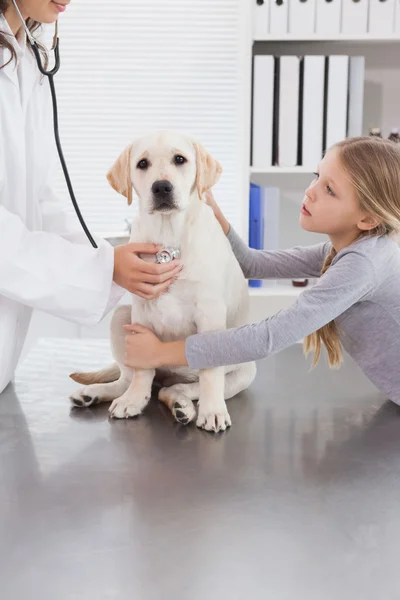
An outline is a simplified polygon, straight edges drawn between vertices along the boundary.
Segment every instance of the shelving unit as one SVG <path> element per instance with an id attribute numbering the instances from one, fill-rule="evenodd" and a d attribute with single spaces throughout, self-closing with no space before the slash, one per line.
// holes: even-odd
<path id="1" fill-rule="evenodd" d="M 323 36 L 315 34 L 311 35 L 271 35 L 264 39 L 251 39 L 252 54 L 292 54 L 296 55 L 317 54 L 341 54 L 366 55 L 366 73 L 364 107 L 364 134 L 367 134 L 370 127 L 381 126 L 386 138 L 390 127 L 400 126 L 400 110 L 396 99 L 398 95 L 394 91 L 400 82 L 400 65 L 397 58 L 400 35 L 390 34 L 386 36 L 372 34 Z M 287 214 L 289 204 L 293 206 L 293 213 L 298 210 L 306 184 L 299 176 L 311 175 L 314 169 L 302 166 L 292 167 L 283 167 L 273 166 L 264 168 L 249 166 L 249 182 L 278 186 L 281 190 L 281 200 Z M 268 316 L 292 304 L 302 291 L 307 288 L 295 288 L 288 281 L 273 287 L 250 288 L 252 320 L 254 317 L 253 312 L 259 318 Z M 296 231 L 295 236 L 301 237 L 301 246 L 316 243 L 315 235 Z M 286 243 L 289 236 L 290 224 L 283 223 L 280 229 L 285 228 L 285 248 L 299 244 L 298 239 Z"/>

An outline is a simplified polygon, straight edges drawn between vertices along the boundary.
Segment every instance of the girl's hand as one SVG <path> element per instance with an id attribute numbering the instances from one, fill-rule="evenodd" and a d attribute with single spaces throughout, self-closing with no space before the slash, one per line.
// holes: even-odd
<path id="1" fill-rule="evenodd" d="M 138 324 L 124 326 L 125 331 L 129 332 L 125 341 L 125 365 L 132 368 L 145 369 L 157 368 L 163 366 L 183 366 L 187 365 L 185 353 L 185 345 L 184 341 L 172 342 L 161 342 L 157 336 L 150 329 Z"/>
<path id="2" fill-rule="evenodd" d="M 205 193 L 205 199 L 207 204 L 211 207 L 213 211 L 215 216 L 220 224 L 223 230 L 225 235 L 227 235 L 231 226 L 224 216 L 221 210 L 215 200 L 211 190 L 210 190 Z"/>
<path id="3" fill-rule="evenodd" d="M 148 300 L 156 298 L 167 291 L 169 287 L 176 279 L 182 267 L 179 261 L 175 260 L 169 263 L 161 264 L 152 263 L 145 261 L 138 256 L 138 254 L 155 254 L 163 247 L 151 244 L 128 243 L 114 248 L 114 269 L 113 280 L 119 285 L 134 294 Z"/>

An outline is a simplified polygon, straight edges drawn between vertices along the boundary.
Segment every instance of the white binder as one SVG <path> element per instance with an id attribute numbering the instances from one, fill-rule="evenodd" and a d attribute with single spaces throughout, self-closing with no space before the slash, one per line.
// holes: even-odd
<path id="1" fill-rule="evenodd" d="M 267 55 L 258 55 L 254 57 L 253 101 L 252 140 L 252 166 L 260 168 L 266 168 L 272 166 L 272 137 L 273 115 L 274 72 L 274 57 Z"/>
<path id="2" fill-rule="evenodd" d="M 396 0 L 370 0 L 369 9 L 369 17 L 368 32 L 372 34 L 380 34 L 385 35 L 394 33 Z"/>
<path id="3" fill-rule="evenodd" d="M 336 35 L 340 33 L 341 23 L 341 10 L 342 0 L 317 0 L 316 5 L 316 33 L 321 35 Z"/>
<path id="4" fill-rule="evenodd" d="M 262 187 L 263 211 L 263 221 L 264 225 L 263 240 L 263 250 L 277 250 L 279 247 L 279 224 L 280 202 L 280 193 L 279 188 L 273 187 Z"/>
<path id="5" fill-rule="evenodd" d="M 253 40 L 263 40 L 267 39 L 269 32 L 269 22 L 270 0 L 252 0 L 253 4 L 253 9 L 252 13 L 253 21 Z"/>
<path id="6" fill-rule="evenodd" d="M 348 120 L 347 137 L 361 136 L 363 131 L 363 116 L 364 94 L 365 66 L 365 56 L 351 56 L 349 59 L 349 83 L 348 106 Z"/>
<path id="7" fill-rule="evenodd" d="M 280 35 L 288 33 L 288 4 L 289 0 L 270 0 L 270 35 Z"/>
<path id="8" fill-rule="evenodd" d="M 395 0 L 395 5 L 396 3 L 395 10 L 395 20 L 394 31 L 399 37 L 400 35 L 400 0 Z"/>
<path id="9" fill-rule="evenodd" d="M 279 231 L 280 209 L 280 193 L 279 188 L 271 187 L 261 188 L 263 217 L 263 249 L 271 251 L 278 250 L 279 248 Z M 278 281 L 276 280 L 267 279 L 262 282 L 262 287 L 272 288 L 277 287 Z"/>
<path id="10" fill-rule="evenodd" d="M 322 157 L 323 149 L 323 132 L 324 98 L 325 60 L 325 56 L 304 56 L 303 95 L 302 128 L 302 165 L 315 170 Z"/>
<path id="11" fill-rule="evenodd" d="M 288 21 L 289 25 L 289 33 L 294 34 L 301 34 L 306 35 L 315 33 L 316 2 L 316 0 L 289 0 L 289 17 Z"/>
<path id="12" fill-rule="evenodd" d="M 363 34 L 367 32 L 368 18 L 368 0 L 343 0 L 342 9 L 342 20 L 341 33 L 346 34 Z"/>
<path id="13" fill-rule="evenodd" d="M 281 56 L 279 60 L 279 119 L 278 142 L 278 164 L 282 167 L 291 167 L 297 165 L 298 135 L 299 99 L 299 70 L 300 64 L 298 56 Z"/>
<path id="14" fill-rule="evenodd" d="M 332 145 L 346 138 L 347 113 L 348 77 L 348 69 L 349 61 L 347 56 L 332 55 L 328 57 L 328 74 L 327 97 L 326 134 L 326 140 L 325 149 L 327 149 Z"/>

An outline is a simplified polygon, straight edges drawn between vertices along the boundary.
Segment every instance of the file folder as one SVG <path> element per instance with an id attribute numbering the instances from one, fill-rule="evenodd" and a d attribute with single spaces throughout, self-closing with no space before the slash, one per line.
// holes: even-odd
<path id="1" fill-rule="evenodd" d="M 273 113 L 274 73 L 274 57 L 267 55 L 256 55 L 254 59 L 253 84 L 253 107 L 252 130 L 252 166 L 262 168 L 270 167 L 272 165 Z"/>
<path id="2" fill-rule="evenodd" d="M 314 170 L 323 156 L 323 135 L 324 101 L 325 63 L 325 56 L 304 56 L 303 81 L 302 124 L 302 157 L 301 164 Z"/>
<path id="3" fill-rule="evenodd" d="M 280 35 L 288 33 L 288 0 L 270 0 L 270 35 Z"/>
<path id="4" fill-rule="evenodd" d="M 270 0 L 252 0 L 253 4 L 252 16 L 253 20 L 253 40 L 263 40 L 267 39 L 269 32 Z"/>
<path id="5" fill-rule="evenodd" d="M 363 131 L 363 117 L 364 95 L 365 65 L 365 56 L 351 56 L 349 59 L 349 83 L 348 106 L 348 118 L 347 137 L 361 136 Z"/>
<path id="6" fill-rule="evenodd" d="M 344 34 L 363 34 L 367 32 L 368 18 L 368 0 L 342 0 L 342 23 L 341 32 Z"/>
<path id="7" fill-rule="evenodd" d="M 299 34 L 306 35 L 315 33 L 316 2 L 316 0 L 289 0 L 289 17 L 288 21 L 289 25 L 289 34 Z"/>
<path id="8" fill-rule="evenodd" d="M 394 33 L 395 18 L 396 0 L 386 0 L 382 2 L 382 0 L 370 0 L 369 9 L 369 19 L 368 32 L 376 35 L 382 34 L 382 36 L 389 35 Z"/>
<path id="9" fill-rule="evenodd" d="M 332 55 L 327 58 L 327 82 L 326 123 L 325 150 L 337 142 L 342 140 L 346 137 L 347 115 L 348 77 L 349 56 Z"/>
<path id="10" fill-rule="evenodd" d="M 339 35 L 341 27 L 341 8 L 342 0 L 317 0 L 316 5 L 316 32 L 317 34 L 330 36 Z"/>

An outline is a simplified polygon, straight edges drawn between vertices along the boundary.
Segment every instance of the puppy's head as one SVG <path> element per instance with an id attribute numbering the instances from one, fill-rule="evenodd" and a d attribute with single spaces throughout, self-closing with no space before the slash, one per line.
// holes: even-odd
<path id="1" fill-rule="evenodd" d="M 151 214 L 157 213 L 167 215 L 179 211 L 185 211 L 196 191 L 200 197 L 217 182 L 222 170 L 218 162 L 210 156 L 204 148 L 187 136 L 173 132 L 163 131 L 139 138 L 123 151 L 107 174 L 107 178 L 111 186 L 126 197 L 130 205 L 132 201 L 132 187 L 139 198 L 141 210 Z"/>

